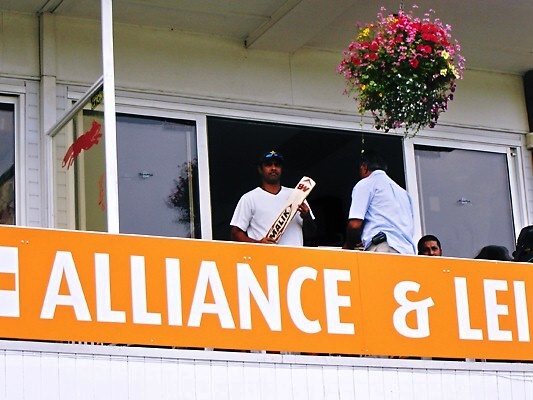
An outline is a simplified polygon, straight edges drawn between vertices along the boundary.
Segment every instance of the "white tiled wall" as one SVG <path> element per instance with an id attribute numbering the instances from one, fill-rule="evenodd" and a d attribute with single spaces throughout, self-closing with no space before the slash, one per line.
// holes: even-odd
<path id="1" fill-rule="evenodd" d="M 398 360 L 363 358 L 215 352 L 211 351 L 104 346 L 0 341 L 0 399 L 12 400 L 27 399 L 75 400 L 80 399 L 203 399 L 230 400 L 269 399 L 278 400 L 289 399 L 316 400 L 329 399 L 449 399 L 474 400 L 487 399 L 520 400 L 533 398 L 533 364 L 416 360 Z"/>

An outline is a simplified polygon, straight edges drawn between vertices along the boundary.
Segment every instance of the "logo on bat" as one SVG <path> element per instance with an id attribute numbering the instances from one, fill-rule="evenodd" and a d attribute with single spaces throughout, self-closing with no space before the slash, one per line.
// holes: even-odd
<path id="1" fill-rule="evenodd" d="M 272 230 L 269 236 L 270 240 L 276 238 L 279 234 L 285 227 L 288 222 L 291 215 L 292 207 L 292 205 L 289 205 L 279 216 L 277 220 L 274 222 Z"/>

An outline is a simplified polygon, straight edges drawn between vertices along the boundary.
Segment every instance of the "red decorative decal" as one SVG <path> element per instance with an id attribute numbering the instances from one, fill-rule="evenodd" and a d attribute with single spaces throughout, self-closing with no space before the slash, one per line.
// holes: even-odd
<path id="1" fill-rule="evenodd" d="M 99 140 L 102 136 L 101 129 L 101 125 L 97 121 L 93 120 L 92 125 L 90 130 L 86 132 L 82 135 L 71 145 L 67 151 L 63 160 L 62 167 L 70 168 L 76 158 L 81 152 L 83 150 L 88 150 L 94 145 L 98 144 Z"/>
<path id="2" fill-rule="evenodd" d="M 106 210 L 106 206 L 104 196 L 104 174 L 101 174 L 98 183 L 99 188 L 98 205 L 99 205 L 101 210 L 104 211 Z"/>

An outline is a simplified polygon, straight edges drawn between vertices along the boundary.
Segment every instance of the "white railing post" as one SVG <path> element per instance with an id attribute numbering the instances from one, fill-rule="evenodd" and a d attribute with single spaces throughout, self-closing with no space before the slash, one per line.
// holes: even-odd
<path id="1" fill-rule="evenodd" d="M 114 70 L 113 33 L 112 0 L 101 0 L 102 49 L 103 73 L 104 101 L 104 121 L 105 143 L 106 198 L 107 202 L 107 230 L 111 233 L 119 233 L 118 181 L 116 126 L 115 93 Z"/>

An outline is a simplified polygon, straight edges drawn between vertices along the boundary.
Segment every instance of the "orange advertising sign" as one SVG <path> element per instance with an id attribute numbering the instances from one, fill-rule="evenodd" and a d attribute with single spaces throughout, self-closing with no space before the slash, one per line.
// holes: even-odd
<path id="1" fill-rule="evenodd" d="M 324 353 L 533 360 L 529 316 L 533 303 L 533 271 L 528 264 L 370 253 L 328 249 L 302 248 L 182 239 L 11 227 L 3 226 L 0 230 L 0 324 L 3 338 L 94 342 L 142 345 Z"/>

